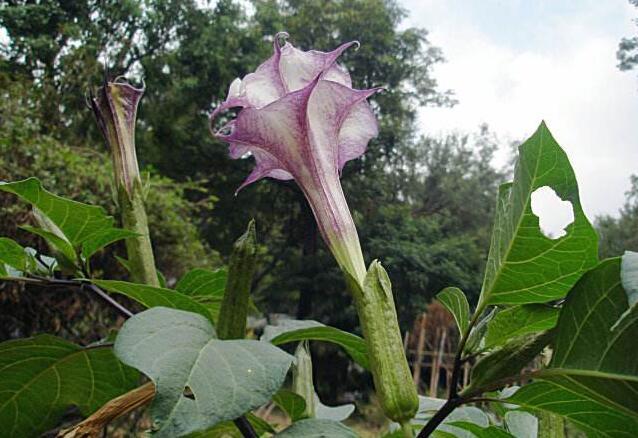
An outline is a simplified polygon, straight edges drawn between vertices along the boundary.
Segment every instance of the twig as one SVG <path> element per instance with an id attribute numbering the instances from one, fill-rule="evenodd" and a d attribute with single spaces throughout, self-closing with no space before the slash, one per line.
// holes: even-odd
<path id="1" fill-rule="evenodd" d="M 241 416 L 233 421 L 236 426 L 242 434 L 243 438 L 258 438 L 257 434 L 248 420 L 245 416 Z"/>
<path id="2" fill-rule="evenodd" d="M 110 295 L 97 286 L 85 280 L 69 280 L 52 278 L 37 276 L 34 275 L 29 277 L 6 277 L 1 280 L 6 281 L 18 282 L 48 287 L 74 287 L 83 290 L 87 289 L 100 297 L 128 318 L 133 316 L 135 314 L 129 310 L 110 296 Z"/>

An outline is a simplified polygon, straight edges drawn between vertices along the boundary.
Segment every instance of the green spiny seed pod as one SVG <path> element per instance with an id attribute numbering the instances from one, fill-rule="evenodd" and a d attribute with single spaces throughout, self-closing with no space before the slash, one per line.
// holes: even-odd
<path id="1" fill-rule="evenodd" d="M 251 220 L 245 233 L 235 242 L 229 265 L 228 276 L 225 291 L 220 310 L 217 326 L 217 334 L 220 339 L 244 339 L 246 332 L 246 321 L 248 312 L 250 291 L 254 272 L 257 254 L 255 223 Z"/>
<path id="2" fill-rule="evenodd" d="M 385 270 L 376 259 L 370 266 L 362 289 L 352 278 L 349 284 L 355 297 L 355 301 L 368 351 L 375 388 L 383 410 L 386 416 L 403 425 L 413 418 L 417 411 L 419 402 L 416 390 L 405 355 L 389 278 Z"/>

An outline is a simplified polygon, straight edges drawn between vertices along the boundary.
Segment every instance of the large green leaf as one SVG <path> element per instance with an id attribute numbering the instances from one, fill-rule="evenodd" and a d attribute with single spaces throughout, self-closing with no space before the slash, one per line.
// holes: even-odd
<path id="1" fill-rule="evenodd" d="M 87 238 L 96 232 L 113 227 L 113 218 L 107 215 L 102 208 L 81 203 L 60 197 L 45 190 L 37 178 L 29 178 L 21 181 L 10 183 L 0 182 L 0 190 L 14 194 L 35 207 L 59 228 L 73 246 L 77 246 Z"/>
<path id="2" fill-rule="evenodd" d="M 124 295 L 138 302 L 148 308 L 156 307 L 160 306 L 194 312 L 202 315 L 212 321 L 213 319 L 211 314 L 207 308 L 190 297 L 173 290 L 150 286 L 142 284 L 111 280 L 91 280 L 95 285 L 112 293 Z"/>
<path id="3" fill-rule="evenodd" d="M 175 437 L 211 427 L 220 422 L 237 418 L 269 401 L 283 382 L 294 357 L 265 342 L 246 340 L 223 341 L 215 339 L 215 331 L 209 320 L 198 314 L 172 309 L 157 307 L 138 314 L 126 321 L 116 340 L 115 352 L 122 361 L 140 370 L 153 380 L 156 386 L 156 394 L 152 407 L 152 415 L 160 437 Z"/>
<path id="4" fill-rule="evenodd" d="M 55 426 L 69 406 L 77 406 L 84 415 L 90 414 L 109 400 L 131 389 L 137 381 L 138 372 L 124 365 L 114 356 L 111 347 L 102 346 L 83 348 L 56 337 L 48 335 L 41 335 L 33 338 L 8 341 L 0 344 L 0 414 L 1 436 L 6 437 L 26 438 L 39 436 L 43 432 Z"/>
<path id="5" fill-rule="evenodd" d="M 470 311 L 469 304 L 465 295 L 459 288 L 453 287 L 449 287 L 442 290 L 435 298 L 453 315 L 460 333 L 462 336 L 466 331 L 469 324 L 469 317 Z"/>
<path id="6" fill-rule="evenodd" d="M 504 344 L 509 340 L 521 336 L 551 329 L 555 326 L 558 319 L 559 309 L 551 306 L 540 304 L 527 304 L 529 305 L 515 306 L 506 309 L 496 314 L 494 318 L 488 323 L 484 346 L 488 348 Z"/>
<path id="7" fill-rule="evenodd" d="M 520 155 L 516 165 L 513 182 L 501 186 L 498 197 L 495 220 L 484 281 L 479 302 L 479 310 L 490 304 L 510 304 L 541 303 L 563 298 L 583 273 L 597 263 L 597 234 L 583 212 L 579 198 L 578 188 L 574 173 L 565 153 L 553 138 L 546 125 L 542 123 L 536 132 L 519 149 Z M 575 220 L 566 228 L 567 234 L 557 239 L 550 239 L 541 232 L 538 218 L 531 210 L 531 196 L 534 191 L 545 186 L 551 187 L 562 200 L 571 202 Z"/>
<path id="8" fill-rule="evenodd" d="M 296 422 L 281 432 L 275 435 L 275 437 L 286 438 L 358 438 L 358 435 L 351 429 L 338 422 L 325 419 L 307 419 Z"/>
<path id="9" fill-rule="evenodd" d="M 367 369 L 369 368 L 369 361 L 367 351 L 367 347 L 363 339 L 355 335 L 333 327 L 325 326 L 318 322 L 314 321 L 288 321 L 288 324 L 283 324 L 280 326 L 268 326 L 269 330 L 265 332 L 261 340 L 267 340 L 275 345 L 279 345 L 291 342 L 307 340 L 321 341 L 333 343 L 341 346 L 350 357 L 358 364 Z"/>
<path id="10" fill-rule="evenodd" d="M 507 401 L 527 407 L 545 410 L 564 416 L 594 436 L 631 436 L 638 428 L 638 356 L 635 351 L 638 334 L 638 308 L 634 307 L 627 315 L 629 307 L 627 296 L 621 283 L 619 258 L 604 261 L 582 277 L 567 297 L 557 324 L 553 358 L 549 368 L 536 373 L 539 381 L 522 388 Z"/>

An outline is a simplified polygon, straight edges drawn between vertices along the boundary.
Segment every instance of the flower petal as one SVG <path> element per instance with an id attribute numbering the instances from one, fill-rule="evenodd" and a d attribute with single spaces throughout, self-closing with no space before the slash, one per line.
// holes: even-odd
<path id="1" fill-rule="evenodd" d="M 238 188 L 235 193 L 236 194 L 245 187 L 250 184 L 257 181 L 262 178 L 267 177 L 282 180 L 290 180 L 294 177 L 288 172 L 281 168 L 281 164 L 277 159 L 267 152 L 256 148 L 252 153 L 255 158 L 256 163 L 255 167 L 243 183 Z"/>
<path id="2" fill-rule="evenodd" d="M 306 86 L 315 79 L 318 75 L 323 74 L 325 79 L 329 79 L 347 86 L 351 87 L 351 81 L 349 73 L 344 69 L 336 65 L 336 61 L 343 52 L 348 48 L 354 45 L 359 45 L 356 41 L 341 45 L 336 49 L 330 52 L 324 52 L 313 50 L 305 52 L 294 47 L 287 42 L 281 49 L 281 58 L 279 64 L 279 71 L 285 87 L 287 91 L 293 91 L 298 90 Z"/>
<path id="3" fill-rule="evenodd" d="M 338 158 L 338 166 L 340 173 L 343 168 L 345 163 L 361 156 L 365 151 L 370 140 L 378 135 L 378 122 L 370 106 L 367 101 L 361 101 L 353 106 L 347 117 L 344 120 L 339 131 L 338 140 L 339 153 Z"/>
<path id="4" fill-rule="evenodd" d="M 239 158 L 249 152 L 254 154 L 259 164 L 263 161 L 259 170 L 250 176 L 251 182 L 266 176 L 272 176 L 276 178 L 284 177 L 288 180 L 288 175 L 300 176 L 301 170 L 306 167 L 304 161 L 307 155 L 308 146 L 307 125 L 305 117 L 308 100 L 317 83 L 315 80 L 305 88 L 288 94 L 276 101 L 262 108 L 247 107 L 242 110 L 236 119 L 226 126 L 232 131 L 228 134 L 216 133 L 217 138 L 230 143 L 230 154 L 232 158 Z M 284 171 L 286 174 L 274 170 Z"/>
<path id="5" fill-rule="evenodd" d="M 380 89 L 356 90 L 335 82 L 321 80 L 313 92 L 308 103 L 307 116 L 314 156 L 325 161 L 324 166 L 330 165 L 339 172 L 346 162 L 359 156 L 365 151 L 368 141 L 378 133 L 377 123 L 366 99 Z"/>

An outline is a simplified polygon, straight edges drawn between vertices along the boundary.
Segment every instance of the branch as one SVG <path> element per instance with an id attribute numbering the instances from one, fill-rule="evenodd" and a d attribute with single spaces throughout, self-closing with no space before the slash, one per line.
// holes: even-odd
<path id="1" fill-rule="evenodd" d="M 89 290 L 97 295 L 128 318 L 134 315 L 133 313 L 114 299 L 106 292 L 97 286 L 85 280 L 69 280 L 35 276 L 29 277 L 3 277 L 1 281 L 8 281 L 36 285 L 44 287 L 73 287 L 82 290 Z"/>
<path id="2" fill-rule="evenodd" d="M 60 431 L 56 438 L 90 438 L 100 436 L 105 427 L 113 420 L 149 403 L 154 398 L 155 392 L 155 388 L 154 383 L 150 382 L 118 397 L 109 401 L 97 411 L 81 422 L 69 429 Z"/>

